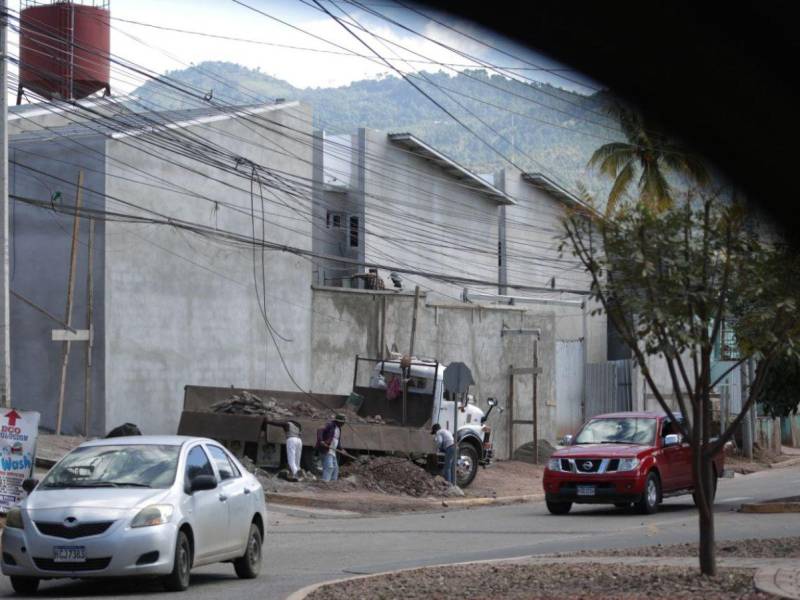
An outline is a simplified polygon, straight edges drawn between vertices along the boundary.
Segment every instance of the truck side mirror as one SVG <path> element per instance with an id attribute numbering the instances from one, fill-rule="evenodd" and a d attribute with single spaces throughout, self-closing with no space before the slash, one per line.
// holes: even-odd
<path id="1" fill-rule="evenodd" d="M 676 445 L 678 444 L 680 440 L 679 435 L 675 434 L 668 434 L 664 439 L 664 447 L 669 446 Z"/>
<path id="2" fill-rule="evenodd" d="M 489 407 L 492 407 L 497 406 L 498 402 L 495 398 L 490 397 L 490 398 L 487 399 L 487 403 Z"/>

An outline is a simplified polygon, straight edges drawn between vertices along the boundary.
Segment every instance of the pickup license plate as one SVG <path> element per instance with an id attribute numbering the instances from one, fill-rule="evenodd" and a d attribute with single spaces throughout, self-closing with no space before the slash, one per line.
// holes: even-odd
<path id="1" fill-rule="evenodd" d="M 577 485 L 577 496 L 595 496 L 595 486 L 591 485 Z"/>
<path id="2" fill-rule="evenodd" d="M 86 562 L 86 557 L 85 546 L 55 546 L 53 549 L 53 559 L 55 563 L 64 562 Z"/>

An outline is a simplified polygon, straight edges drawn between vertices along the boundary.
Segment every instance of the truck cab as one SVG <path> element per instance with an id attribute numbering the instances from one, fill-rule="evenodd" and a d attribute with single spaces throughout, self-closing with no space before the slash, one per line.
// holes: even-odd
<path id="1" fill-rule="evenodd" d="M 488 399 L 489 409 L 485 412 L 475 404 L 475 398 L 468 394 L 466 402 L 457 402 L 444 387 L 443 378 L 446 365 L 433 361 L 414 358 L 409 366 L 404 370 L 399 359 L 389 359 L 377 362 L 374 366 L 370 380 L 370 388 L 388 391 L 395 377 L 402 383 L 404 371 L 407 381 L 407 399 L 423 397 L 427 399 L 428 415 L 431 425 L 437 423 L 443 428 L 451 432 L 459 446 L 457 465 L 457 484 L 462 487 L 470 484 L 476 475 L 478 465 L 486 466 L 492 461 L 493 449 L 491 439 L 491 429 L 486 423 L 489 414 L 497 403 L 494 399 Z M 397 397 L 395 401 L 402 402 L 402 397 Z"/>

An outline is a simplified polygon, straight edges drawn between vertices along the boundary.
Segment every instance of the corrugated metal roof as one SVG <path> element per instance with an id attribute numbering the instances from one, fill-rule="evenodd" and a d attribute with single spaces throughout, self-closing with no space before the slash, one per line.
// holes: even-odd
<path id="1" fill-rule="evenodd" d="M 183 127 L 250 115 L 257 115 L 264 112 L 298 106 L 298 102 L 249 105 L 230 107 L 206 107 L 191 109 L 145 112 L 131 112 L 106 116 L 101 116 L 96 119 L 38 130 L 22 132 L 11 137 L 14 142 L 41 141 L 62 137 L 101 136 L 117 138 L 137 135 L 162 129 Z"/>
<path id="2" fill-rule="evenodd" d="M 515 204 L 514 200 L 507 194 L 479 176 L 430 146 L 410 133 L 388 133 L 388 140 L 416 154 L 421 157 L 434 163 L 446 173 L 454 178 L 474 184 L 475 190 L 486 195 L 500 204 Z"/>

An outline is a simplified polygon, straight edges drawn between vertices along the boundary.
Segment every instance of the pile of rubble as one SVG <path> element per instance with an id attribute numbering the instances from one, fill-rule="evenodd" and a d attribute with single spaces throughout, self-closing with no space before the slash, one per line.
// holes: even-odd
<path id="1" fill-rule="evenodd" d="M 287 406 L 280 404 L 278 400 L 271 398 L 264 400 L 252 393 L 245 390 L 238 394 L 233 394 L 224 400 L 216 402 L 209 407 L 213 413 L 261 416 L 267 416 L 275 420 L 283 420 L 293 417 L 301 417 L 313 419 L 322 422 L 332 420 L 337 412 L 327 408 L 318 408 L 302 401 L 296 401 Z M 338 410 L 345 414 L 349 422 L 358 423 L 384 424 L 388 423 L 379 415 L 362 417 L 345 407 Z"/>
<path id="2" fill-rule="evenodd" d="M 340 469 L 340 478 L 354 482 L 356 486 L 363 489 L 395 495 L 406 495 L 416 497 L 451 495 L 451 486 L 440 476 L 434 476 L 410 460 L 392 456 L 383 456 L 373 457 L 362 455 L 356 460 L 343 465 Z"/>

